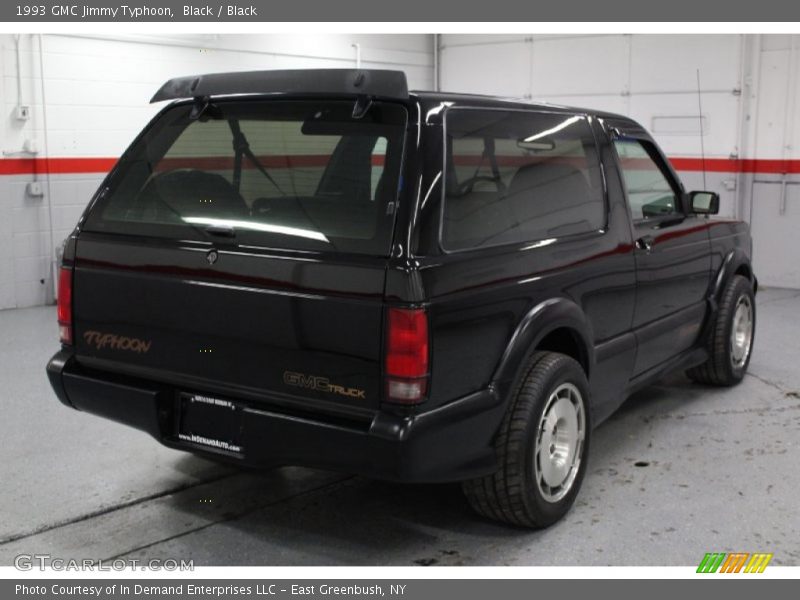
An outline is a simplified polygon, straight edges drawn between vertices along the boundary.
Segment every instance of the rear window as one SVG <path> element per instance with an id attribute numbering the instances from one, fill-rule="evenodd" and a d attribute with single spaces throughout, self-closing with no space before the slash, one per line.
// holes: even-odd
<path id="1" fill-rule="evenodd" d="M 451 109 L 446 116 L 446 173 L 442 244 L 448 251 L 508 244 L 538 241 L 600 230 L 605 226 L 606 208 L 596 145 L 588 117 L 559 113 L 466 109 Z"/>
<path id="2" fill-rule="evenodd" d="M 389 254 L 407 111 L 402 106 L 375 102 L 361 118 L 353 118 L 353 101 L 223 101 L 208 105 L 198 116 L 193 105 L 180 105 L 168 110 L 137 142 L 113 172 L 108 191 L 90 213 L 84 229 L 180 239 L 215 239 L 213 235 L 232 235 L 240 244 L 292 249 L 326 250 L 381 255 Z"/>

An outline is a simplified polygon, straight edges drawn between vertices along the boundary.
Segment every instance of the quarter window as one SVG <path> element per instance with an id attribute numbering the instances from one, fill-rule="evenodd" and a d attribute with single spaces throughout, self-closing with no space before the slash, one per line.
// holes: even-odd
<path id="1" fill-rule="evenodd" d="M 452 109 L 446 115 L 446 172 L 442 243 L 448 251 L 551 239 L 599 230 L 605 226 L 605 203 L 596 145 L 588 118 L 583 115 L 542 112 Z"/>

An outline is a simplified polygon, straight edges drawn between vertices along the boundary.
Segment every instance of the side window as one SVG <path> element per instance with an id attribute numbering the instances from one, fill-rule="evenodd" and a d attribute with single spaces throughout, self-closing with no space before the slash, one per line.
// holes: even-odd
<path id="1" fill-rule="evenodd" d="M 446 116 L 446 172 L 442 238 L 443 247 L 448 250 L 458 250 L 514 243 L 530 242 L 600 230 L 605 226 L 606 210 L 597 150 L 589 121 L 587 116 L 541 112 L 460 109 L 450 109 Z"/>
<path id="2" fill-rule="evenodd" d="M 648 151 L 644 142 L 632 139 L 623 139 L 614 141 L 616 150 L 620 160 L 620 165 L 627 192 L 628 200 L 634 221 L 674 214 L 680 211 L 678 197 L 669 180 Z"/>

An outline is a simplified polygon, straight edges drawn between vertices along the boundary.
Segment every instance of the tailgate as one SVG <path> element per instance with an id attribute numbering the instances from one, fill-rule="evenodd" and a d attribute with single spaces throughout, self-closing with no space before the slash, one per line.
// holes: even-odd
<path id="1" fill-rule="evenodd" d="M 274 400 L 299 401 L 313 410 L 334 406 L 373 410 L 379 404 L 382 348 L 383 296 L 387 261 L 391 248 L 408 112 L 403 105 L 376 102 L 354 115 L 354 100 L 226 99 L 172 105 L 160 113 L 120 160 L 82 222 L 76 249 L 73 308 L 76 350 L 80 360 L 173 383 L 189 391 L 268 395 Z"/>
<path id="2" fill-rule="evenodd" d="M 164 241 L 145 243 L 85 232 L 78 241 L 74 278 L 74 328 L 78 359 L 102 368 L 132 373 L 196 390 L 226 389 L 322 402 L 364 409 L 377 408 L 380 390 L 385 259 L 366 257 L 344 261 L 319 261 L 285 253 L 246 251 Z M 217 252 L 217 262 L 209 265 L 208 252 Z"/>

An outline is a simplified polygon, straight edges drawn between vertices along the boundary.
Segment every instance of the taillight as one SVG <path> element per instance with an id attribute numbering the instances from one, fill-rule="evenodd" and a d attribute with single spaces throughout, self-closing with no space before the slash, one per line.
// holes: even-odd
<path id="1" fill-rule="evenodd" d="M 429 349 L 428 318 L 424 309 L 408 309 L 390 308 L 388 312 L 387 325 L 387 337 L 385 371 L 387 378 L 387 401 L 404 404 L 415 404 L 423 401 L 427 392 L 427 383 L 429 363 Z"/>
<path id="2" fill-rule="evenodd" d="M 62 344 L 72 344 L 73 340 L 72 329 L 72 268 L 61 267 L 59 271 L 57 301 L 57 316 L 59 328 L 60 340 Z"/>

